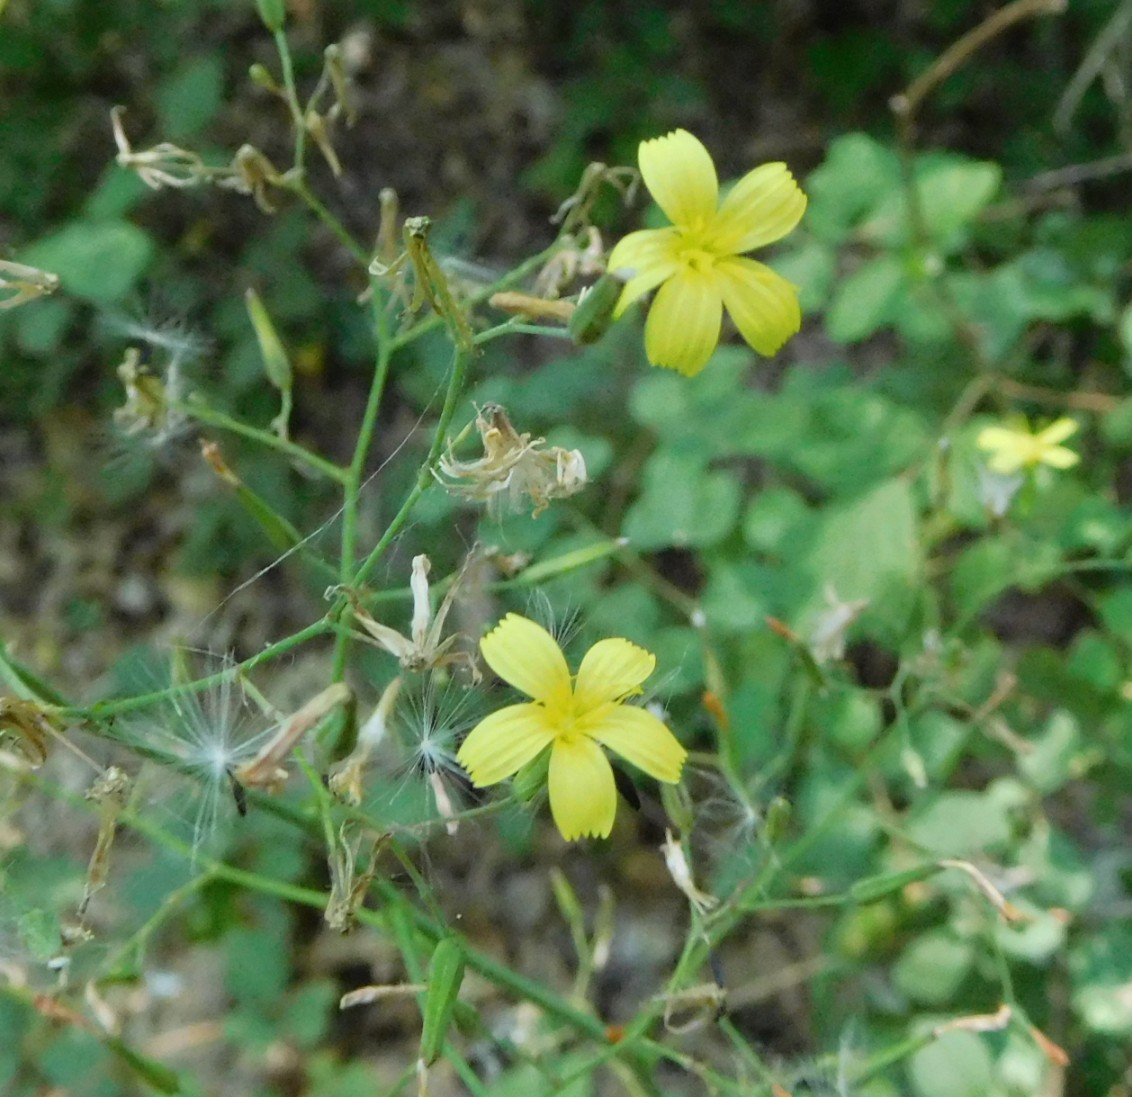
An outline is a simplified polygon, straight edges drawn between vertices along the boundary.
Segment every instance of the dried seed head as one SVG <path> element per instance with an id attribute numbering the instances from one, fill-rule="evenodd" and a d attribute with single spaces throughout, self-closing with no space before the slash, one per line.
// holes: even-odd
<path id="1" fill-rule="evenodd" d="M 477 413 L 475 424 L 480 434 L 484 450 L 483 457 L 470 461 L 457 460 L 451 448 L 440 460 L 436 477 L 451 494 L 497 507 L 508 505 L 513 509 L 522 509 L 525 498 L 534 504 L 533 516 L 537 517 L 555 498 L 566 498 L 579 492 L 587 483 L 585 460 L 580 451 L 555 446 L 547 447 L 544 440 L 516 431 L 502 406 L 490 403 Z"/>
<path id="2" fill-rule="evenodd" d="M 413 558 L 410 586 L 413 597 L 413 611 L 409 638 L 380 623 L 365 609 L 356 593 L 349 590 L 345 591 L 355 618 L 376 645 L 383 648 L 398 659 L 402 669 L 412 672 L 420 672 L 454 664 L 461 664 L 468 670 L 474 683 L 482 677 L 471 653 L 448 651 L 460 634 L 453 634 L 442 640 L 443 628 L 461 582 L 473 557 L 472 553 L 452 582 L 434 617 L 432 613 L 428 576 L 431 566 L 428 556 L 421 554 Z"/>
<path id="3" fill-rule="evenodd" d="M 118 151 L 115 159 L 119 165 L 136 173 L 143 183 L 153 189 L 191 187 L 212 180 L 217 170 L 208 168 L 198 154 L 164 141 L 146 150 L 134 151 L 125 133 L 122 120 L 126 108 L 116 105 L 110 112 L 114 138 Z"/>
<path id="4" fill-rule="evenodd" d="M 22 758 L 33 768 L 38 768 L 47 760 L 49 739 L 60 731 L 60 723 L 51 709 L 31 700 L 0 695 L 0 744 L 10 740 Z"/>
<path id="5" fill-rule="evenodd" d="M 12 309 L 39 297 L 51 294 L 58 288 L 59 280 L 58 275 L 26 265 L 0 259 L 0 293 L 10 292 L 10 296 L 0 296 L 0 311 Z"/>

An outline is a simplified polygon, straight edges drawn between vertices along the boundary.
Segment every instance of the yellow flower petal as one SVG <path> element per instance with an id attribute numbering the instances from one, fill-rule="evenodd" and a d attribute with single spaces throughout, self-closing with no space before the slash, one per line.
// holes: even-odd
<path id="1" fill-rule="evenodd" d="M 1073 435 L 1079 428 L 1079 424 L 1073 418 L 1063 417 L 1052 423 L 1037 434 L 1038 440 L 1044 445 L 1054 446 L 1064 441 Z"/>
<path id="2" fill-rule="evenodd" d="M 765 265 L 749 259 L 732 258 L 718 262 L 714 267 L 723 303 L 743 338 L 760 354 L 767 356 L 775 354 L 789 338 L 800 330 L 801 317 L 796 288 Z"/>
<path id="3" fill-rule="evenodd" d="M 616 810 L 616 789 L 611 766 L 598 744 L 584 735 L 572 740 L 557 739 L 551 752 L 548 786 L 551 810 L 555 823 L 565 839 L 572 840 L 585 836 L 606 837 L 611 832 Z"/>
<path id="4" fill-rule="evenodd" d="M 629 234 L 615 246 L 607 262 L 607 270 L 628 278 L 613 315 L 618 318 L 631 303 L 676 273 L 680 266 L 674 251 L 674 245 L 679 239 L 677 229 L 670 228 L 659 230 L 643 230 Z"/>
<path id="5" fill-rule="evenodd" d="M 546 630 L 534 622 L 516 614 L 508 613 L 498 625 L 481 639 L 480 646 L 484 659 L 496 675 L 533 699 L 551 704 L 561 703 L 570 695 L 571 679 L 565 659 L 558 645 Z"/>
<path id="6" fill-rule="evenodd" d="M 597 642 L 586 654 L 579 669 L 574 689 L 575 712 L 583 714 L 609 702 L 616 702 L 635 692 L 655 668 L 655 656 L 627 639 L 611 638 Z"/>
<path id="7" fill-rule="evenodd" d="M 976 447 L 990 454 L 987 464 L 992 471 L 1005 475 L 1009 475 L 1018 471 L 1026 463 L 1029 437 L 1026 432 L 1015 429 L 997 426 L 982 428 L 976 439 Z"/>
<path id="8" fill-rule="evenodd" d="M 647 357 L 652 365 L 675 369 L 688 376 L 696 375 L 704 367 L 718 344 L 721 324 L 722 304 L 717 279 L 693 269 L 685 269 L 674 275 L 661 286 L 650 309 L 645 330 L 645 344 Z"/>
<path id="9" fill-rule="evenodd" d="M 1077 464 L 1080 458 L 1077 453 L 1063 446 L 1052 446 L 1043 450 L 1040 460 L 1045 464 L 1058 469 L 1067 469 Z"/>
<path id="10" fill-rule="evenodd" d="M 685 130 L 679 129 L 667 135 L 642 142 L 639 148 L 638 159 L 642 177 L 651 195 L 663 211 L 676 226 L 700 229 L 715 217 L 718 200 L 718 180 L 711 156 L 701 142 Z"/>
<path id="11" fill-rule="evenodd" d="M 807 199 L 784 163 L 769 163 L 752 170 L 739 181 L 725 199 L 710 230 L 711 246 L 718 254 L 736 255 L 781 239 L 797 226 L 806 208 Z"/>
<path id="12" fill-rule="evenodd" d="M 622 705 L 605 714 L 596 728 L 587 729 L 594 738 L 657 780 L 673 783 L 679 780 L 687 752 L 663 722 L 644 709 Z"/>
<path id="13" fill-rule="evenodd" d="M 474 728 L 457 752 L 457 760 L 468 772 L 475 787 L 486 787 L 511 776 L 555 739 L 555 729 L 549 721 L 546 709 L 535 703 L 525 703 L 506 707 L 489 715 Z"/>
<path id="14" fill-rule="evenodd" d="M 608 271 L 632 278 L 660 264 L 667 265 L 675 259 L 673 247 L 679 237 L 678 230 L 669 227 L 656 230 L 641 230 L 628 234 L 615 245 L 606 264 Z"/>

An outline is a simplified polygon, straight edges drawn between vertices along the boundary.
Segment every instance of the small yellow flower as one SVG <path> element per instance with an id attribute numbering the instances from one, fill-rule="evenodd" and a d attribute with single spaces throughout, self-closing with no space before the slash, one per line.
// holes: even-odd
<path id="1" fill-rule="evenodd" d="M 632 232 L 618 243 L 609 257 L 608 269 L 628 279 L 617 307 L 617 315 L 642 295 L 660 286 L 648 315 L 645 334 L 646 353 L 651 364 L 674 369 L 691 377 L 702 369 L 718 344 L 724 307 L 743 337 L 759 354 L 772 355 L 800 328 L 801 317 L 796 288 L 763 264 L 743 257 L 743 253 L 781 239 L 799 223 L 808 201 L 784 163 L 764 164 L 741 178 L 720 206 L 717 175 L 710 154 L 698 139 L 681 129 L 664 136 L 640 143 L 639 165 L 646 187 L 673 224 L 665 229 Z"/>
<path id="2" fill-rule="evenodd" d="M 1044 464 L 1057 469 L 1067 469 L 1079 462 L 1079 455 L 1061 444 L 1078 430 L 1078 422 L 1064 416 L 1038 432 L 1033 432 L 1025 418 L 1012 427 L 994 426 L 984 428 L 977 437 L 976 446 L 989 454 L 988 465 L 993 472 L 1009 475 Z"/>
<path id="3" fill-rule="evenodd" d="M 586 653 L 576 677 L 572 677 L 561 649 L 545 629 L 524 617 L 510 613 L 480 641 L 483 658 L 497 675 L 533 700 L 503 708 L 482 720 L 469 735 L 456 756 L 477 787 L 489 786 L 510 777 L 550 746 L 548 786 L 552 816 L 564 838 L 571 840 L 584 836 L 607 837 L 611 831 L 616 809 L 617 795 L 612 768 L 601 747 L 607 747 L 661 782 L 678 782 L 687 753 L 665 725 L 648 711 L 624 703 L 655 668 L 655 656 L 620 637 L 599 641 Z"/>

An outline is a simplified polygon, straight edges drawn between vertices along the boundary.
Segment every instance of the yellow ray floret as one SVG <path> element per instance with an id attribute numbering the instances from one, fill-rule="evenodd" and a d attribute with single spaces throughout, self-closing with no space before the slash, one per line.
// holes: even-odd
<path id="1" fill-rule="evenodd" d="M 800 327 L 801 319 L 796 287 L 762 264 L 741 256 L 748 251 L 781 239 L 799 223 L 808 201 L 784 163 L 770 163 L 755 169 L 740 180 L 720 205 L 718 179 L 709 153 L 695 137 L 682 129 L 640 144 L 638 166 L 651 195 L 672 223 L 668 228 L 632 232 L 617 244 L 609 257 L 608 269 L 627 280 L 616 310 L 618 315 L 634 301 L 654 289 L 658 291 L 649 311 L 644 340 L 650 363 L 693 376 L 705 366 L 719 341 L 723 309 L 728 312 L 743 338 L 760 354 L 773 355 Z"/>
<path id="2" fill-rule="evenodd" d="M 548 787 L 552 817 L 567 841 L 586 836 L 607 837 L 613 827 L 617 798 L 612 768 L 602 747 L 612 750 L 660 782 L 678 782 L 687 753 L 663 722 L 646 710 L 626 704 L 655 667 L 655 656 L 627 640 L 615 638 L 598 641 L 584 657 L 575 681 L 557 643 L 544 628 L 519 615 L 509 614 L 481 640 L 481 652 L 489 667 L 502 679 L 533 699 L 529 702 L 508 706 L 486 717 L 471 732 L 456 756 L 478 788 L 493 784 L 512 776 L 549 746 Z"/>

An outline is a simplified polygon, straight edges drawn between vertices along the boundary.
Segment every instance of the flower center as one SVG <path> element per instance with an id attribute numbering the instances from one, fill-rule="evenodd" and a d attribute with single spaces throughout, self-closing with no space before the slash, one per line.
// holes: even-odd
<path id="1" fill-rule="evenodd" d="M 675 249 L 677 261 L 687 268 L 691 269 L 701 274 L 710 274 L 716 261 L 717 257 L 706 245 L 705 236 L 703 232 L 684 232 Z"/>
<path id="2" fill-rule="evenodd" d="M 575 700 L 572 694 L 567 698 L 561 699 L 547 707 L 556 731 L 556 736 L 559 740 L 569 743 L 575 741 L 582 733 L 578 727 L 579 718 L 575 705 Z"/>

